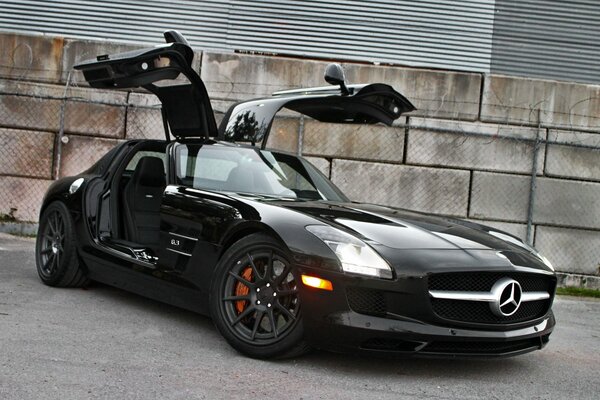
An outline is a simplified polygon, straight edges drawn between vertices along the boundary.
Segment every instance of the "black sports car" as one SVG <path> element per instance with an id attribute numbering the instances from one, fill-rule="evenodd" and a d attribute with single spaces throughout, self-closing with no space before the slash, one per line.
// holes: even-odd
<path id="1" fill-rule="evenodd" d="M 533 249 L 512 235 L 475 223 L 388 207 L 351 202 L 320 171 L 300 156 L 265 149 L 273 117 L 283 107 L 321 121 L 345 123 L 390 123 L 414 106 L 387 84 L 346 85 L 340 65 L 330 64 L 324 77 L 332 86 L 286 91 L 232 106 L 218 128 L 205 86 L 191 66 L 193 52 L 181 34 L 166 31 L 167 45 L 118 55 L 103 55 L 78 65 L 92 88 L 146 88 L 162 102 L 166 140 L 131 140 L 116 146 L 85 172 L 53 183 L 43 201 L 36 247 L 37 268 L 42 281 L 50 286 L 73 287 L 95 280 L 210 316 L 223 336 L 238 351 L 256 358 L 289 357 L 316 348 L 344 351 L 444 356 L 510 356 L 544 347 L 555 324 L 551 308 L 557 280 L 550 264 Z M 190 83 L 158 86 L 155 82 L 174 79 L 182 74 Z"/>

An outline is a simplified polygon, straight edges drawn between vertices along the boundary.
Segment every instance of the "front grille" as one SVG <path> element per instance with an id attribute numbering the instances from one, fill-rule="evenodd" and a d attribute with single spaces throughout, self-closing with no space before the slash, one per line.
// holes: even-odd
<path id="1" fill-rule="evenodd" d="M 500 354 L 523 350 L 534 347 L 541 348 L 541 342 L 539 338 L 533 338 L 503 342 L 472 342 L 462 341 L 458 342 L 452 341 L 435 341 L 430 343 L 422 349 L 422 352 L 427 353 L 467 354 Z"/>
<path id="2" fill-rule="evenodd" d="M 514 272 L 465 272 L 463 273 L 444 273 L 431 275 L 429 278 L 429 290 L 464 291 L 476 291 L 489 292 L 494 284 L 502 278 L 507 277 L 518 281 L 521 287 L 524 292 L 535 291 L 545 291 L 552 294 L 556 283 L 555 277 L 546 275 Z"/>
<path id="3" fill-rule="evenodd" d="M 551 303 L 550 299 L 528 302 L 522 302 L 516 313 L 507 317 L 499 317 L 492 313 L 489 302 L 440 299 L 431 298 L 432 311 L 441 318 L 448 320 L 460 322 L 488 324 L 503 324 L 524 322 L 542 317 L 548 312 Z M 556 282 L 555 277 L 546 275 L 514 272 L 466 272 L 464 273 L 446 273 L 431 275 L 428 280 L 429 290 L 480 292 L 489 292 L 494 284 L 499 280 L 506 277 L 511 278 L 519 282 L 523 292 L 541 291 L 550 293 L 551 297 L 554 293 Z"/>
<path id="4" fill-rule="evenodd" d="M 386 300 L 383 292 L 375 290 L 358 288 L 351 288 L 353 287 L 347 289 L 347 297 L 350 308 L 358 313 L 370 315 L 381 316 L 386 315 L 387 307 Z"/>

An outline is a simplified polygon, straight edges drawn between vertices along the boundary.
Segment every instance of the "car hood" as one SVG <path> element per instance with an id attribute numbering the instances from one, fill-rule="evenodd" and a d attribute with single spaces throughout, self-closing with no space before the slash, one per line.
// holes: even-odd
<path id="1" fill-rule="evenodd" d="M 345 230 L 366 241 L 395 267 L 398 273 L 418 273 L 426 271 L 442 271 L 450 269 L 479 269 L 483 266 L 504 270 L 508 268 L 526 271 L 543 271 L 549 274 L 553 271 L 532 248 L 526 245 L 518 238 L 500 230 L 468 221 L 453 218 L 437 216 L 395 208 L 370 204 L 358 203 L 282 201 L 274 201 L 278 206 L 310 216 L 323 223 Z"/>
<path id="2" fill-rule="evenodd" d="M 393 249 L 462 249 L 507 251 L 528 250 L 517 238 L 505 232 L 489 227 L 467 221 L 451 218 L 436 216 L 395 208 L 368 204 L 356 203 L 314 202 L 277 202 L 279 206 L 309 215 L 325 223 L 353 232 L 367 241 L 372 241 Z"/>

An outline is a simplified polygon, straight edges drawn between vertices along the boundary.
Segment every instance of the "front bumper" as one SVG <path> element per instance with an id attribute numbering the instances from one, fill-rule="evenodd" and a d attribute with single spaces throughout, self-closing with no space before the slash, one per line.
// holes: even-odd
<path id="1" fill-rule="evenodd" d="M 433 316 L 423 280 L 417 277 L 389 281 L 354 277 L 338 273 L 301 269 L 301 273 L 315 274 L 333 282 L 334 291 L 326 291 L 304 287 L 300 289 L 302 304 L 302 318 L 307 340 L 315 347 L 335 351 L 343 352 L 417 356 L 485 358 L 513 356 L 544 348 L 555 325 L 555 319 L 551 310 L 542 317 L 531 321 L 512 324 L 489 326 L 446 323 Z M 394 291 L 398 298 L 404 299 L 403 312 L 378 316 L 359 313 L 352 309 L 347 301 L 346 288 L 358 287 L 377 290 Z"/>
<path id="2" fill-rule="evenodd" d="M 330 315 L 327 320 L 315 320 L 304 317 L 305 328 L 308 333 L 308 340 L 314 347 L 343 352 L 378 353 L 391 353 L 409 355 L 466 357 L 497 357 L 518 355 L 543 348 L 547 342 L 555 324 L 553 315 L 532 326 L 509 331 L 488 331 L 451 328 L 414 321 L 404 321 L 364 315 L 351 311 Z"/>

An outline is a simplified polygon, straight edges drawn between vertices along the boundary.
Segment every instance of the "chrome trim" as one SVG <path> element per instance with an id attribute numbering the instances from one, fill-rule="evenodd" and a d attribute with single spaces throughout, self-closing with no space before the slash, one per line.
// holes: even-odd
<path id="1" fill-rule="evenodd" d="M 474 292 L 452 291 L 444 291 L 430 290 L 429 293 L 431 297 L 441 299 L 455 300 L 472 301 L 491 302 L 496 301 L 496 295 L 491 292 Z M 546 292 L 522 292 L 521 302 L 525 302 L 541 300 L 550 298 L 550 294 Z"/>
<path id="2" fill-rule="evenodd" d="M 546 292 L 522 292 L 521 302 L 525 302 L 541 300 L 548 299 L 550 298 L 550 294 Z"/>
<path id="3" fill-rule="evenodd" d="M 473 301 L 488 302 L 492 302 L 496 299 L 494 294 L 490 292 L 474 292 L 452 291 L 446 291 L 430 290 L 429 293 L 432 297 L 440 299 L 456 300 Z"/>
<path id="4" fill-rule="evenodd" d="M 166 248 L 166 250 L 179 254 L 190 257 L 193 255 L 188 253 L 187 253 L 176 250 L 170 248 Z"/>
<path id="5" fill-rule="evenodd" d="M 131 254 L 126 253 L 115 249 L 107 245 L 98 239 L 94 237 L 93 241 L 96 246 L 104 251 L 106 251 L 118 257 L 142 266 L 147 267 L 154 269 L 156 268 L 156 265 L 147 261 L 144 261 L 136 258 Z"/>
<path id="6" fill-rule="evenodd" d="M 168 232 L 168 234 L 179 237 L 190 240 L 194 241 L 198 241 L 198 239 L 196 238 L 183 235 L 171 232 Z"/>

